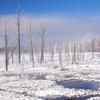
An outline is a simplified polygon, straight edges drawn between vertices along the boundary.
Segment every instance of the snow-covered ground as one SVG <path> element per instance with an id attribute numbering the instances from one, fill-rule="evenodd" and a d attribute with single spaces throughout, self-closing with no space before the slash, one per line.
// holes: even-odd
<path id="1" fill-rule="evenodd" d="M 0 54 L 0 100 L 66 100 L 63 98 L 71 98 L 71 100 L 100 100 L 100 54 L 98 53 L 95 54 L 95 58 L 93 59 L 91 59 L 91 55 L 92 54 L 88 53 L 85 55 L 85 59 L 81 61 L 77 64 L 71 65 L 73 64 L 68 64 L 67 62 L 63 61 L 62 66 L 57 62 L 51 62 L 46 60 L 43 64 L 40 64 L 36 62 L 34 67 L 32 67 L 32 63 L 29 62 L 29 56 L 28 54 L 24 55 L 24 59 L 21 64 L 16 63 L 16 61 L 13 65 L 10 60 L 9 68 L 9 72 L 5 72 L 4 59 L 4 55 L 2 54 Z M 16 57 L 15 60 L 17 59 Z"/>

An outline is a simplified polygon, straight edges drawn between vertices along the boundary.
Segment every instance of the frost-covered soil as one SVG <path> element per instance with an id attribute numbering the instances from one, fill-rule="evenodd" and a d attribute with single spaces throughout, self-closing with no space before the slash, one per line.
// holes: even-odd
<path id="1" fill-rule="evenodd" d="M 41 64 L 36 63 L 34 68 L 32 68 L 32 64 L 24 60 L 22 64 L 12 64 L 12 62 L 9 66 L 9 71 L 7 72 L 4 71 L 4 64 L 2 59 L 3 55 L 2 55 L 0 59 L 2 60 L 0 64 L 0 100 L 64 100 L 68 98 L 71 98 L 71 100 L 100 100 L 100 59 L 99 54 L 96 54 L 95 59 L 92 59 L 88 58 L 91 55 L 87 54 L 87 58 L 84 61 L 82 61 L 78 64 L 74 64 L 74 65 L 64 62 L 62 66 L 56 63 L 48 62 L 49 63 L 45 62 L 46 63 L 39 65 Z M 81 81 L 81 84 L 82 86 L 78 87 L 80 84 L 77 83 L 73 84 L 75 87 L 70 88 L 65 85 L 68 83 L 63 84 L 63 82 L 68 82 L 71 81 Z M 93 84 L 93 87 L 90 83 L 91 86 L 87 85 L 89 86 L 86 85 L 87 89 L 83 85 L 85 85 L 84 82 L 88 82 Z M 79 88 L 82 87 L 84 88 Z"/>

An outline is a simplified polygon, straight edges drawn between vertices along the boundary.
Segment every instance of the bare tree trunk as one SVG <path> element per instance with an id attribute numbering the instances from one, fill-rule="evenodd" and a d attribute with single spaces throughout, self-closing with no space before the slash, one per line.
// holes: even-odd
<path id="1" fill-rule="evenodd" d="M 79 47 L 79 59 L 81 62 L 82 58 L 82 46 L 80 42 Z"/>
<path id="2" fill-rule="evenodd" d="M 8 66 L 9 62 L 8 55 L 8 39 L 6 31 L 6 25 L 5 27 L 5 63 L 6 71 L 8 71 Z"/>
<path id="3" fill-rule="evenodd" d="M 69 45 L 69 41 L 67 39 L 67 48 L 66 46 L 67 53 L 67 57 L 66 61 L 67 59 L 67 65 L 70 59 L 70 50 Z"/>
<path id="4" fill-rule="evenodd" d="M 94 55 L 95 49 L 95 39 L 92 40 L 92 46 L 91 44 L 92 48 L 92 59 L 94 59 Z"/>
<path id="5" fill-rule="evenodd" d="M 62 65 L 62 49 L 60 45 L 59 50 L 59 63 L 61 67 Z"/>
<path id="6" fill-rule="evenodd" d="M 80 60 L 80 57 L 79 52 L 80 54 L 79 49 L 79 44 L 77 40 L 76 45 L 76 63 L 78 64 Z"/>
<path id="7" fill-rule="evenodd" d="M 14 63 L 14 57 L 13 53 L 14 51 L 12 49 L 11 53 L 12 59 L 12 63 Z"/>
<path id="8" fill-rule="evenodd" d="M 20 36 L 20 8 L 18 4 L 18 7 L 17 17 L 17 21 L 18 33 L 18 61 L 20 65 L 21 62 L 21 49 Z"/>
<path id="9" fill-rule="evenodd" d="M 100 52 L 100 39 L 98 39 L 98 52 Z"/>
<path id="10" fill-rule="evenodd" d="M 44 27 L 42 27 L 41 40 L 41 55 L 40 62 L 43 62 L 44 60 L 44 52 L 45 40 L 45 31 Z"/>
<path id="11" fill-rule="evenodd" d="M 66 52 L 67 54 L 67 50 L 66 41 L 65 43 L 65 62 L 67 59 L 67 55 Z"/>
<path id="12" fill-rule="evenodd" d="M 51 43 L 51 60 L 54 64 L 54 43 L 55 42 Z"/>
<path id="13" fill-rule="evenodd" d="M 32 34 L 31 23 L 30 26 L 30 60 L 31 60 L 33 64 L 33 68 L 34 66 L 34 56 L 33 43 L 32 38 Z"/>
<path id="14" fill-rule="evenodd" d="M 76 62 L 76 45 L 75 42 L 72 48 L 72 64 L 75 64 Z"/>
<path id="15" fill-rule="evenodd" d="M 83 44 L 81 51 L 82 49 L 82 60 L 86 59 L 85 58 L 85 52 L 86 54 L 85 46 Z"/>
<path id="16" fill-rule="evenodd" d="M 39 54 L 40 56 L 40 50 L 39 43 L 36 49 L 35 56 L 36 54 L 37 62 L 40 63 L 41 63 L 40 58 Z"/>

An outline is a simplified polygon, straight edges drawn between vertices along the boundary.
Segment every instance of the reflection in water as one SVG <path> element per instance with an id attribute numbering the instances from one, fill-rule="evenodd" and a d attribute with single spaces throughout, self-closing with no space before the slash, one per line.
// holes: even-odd
<path id="1" fill-rule="evenodd" d="M 47 97 L 43 100 L 72 100 L 68 98 L 69 97 L 61 96 L 62 97 L 58 96 L 50 96 L 52 97 Z"/>
<path id="2" fill-rule="evenodd" d="M 70 80 L 68 81 L 56 81 L 57 86 L 58 85 L 61 85 L 65 88 L 70 88 L 81 89 L 85 89 L 96 90 L 100 88 L 100 83 L 98 82 L 87 81 L 79 80 Z M 63 96 L 55 96 L 47 97 L 43 100 L 84 100 L 88 99 L 92 97 L 98 97 L 96 96 L 100 97 L 100 95 L 83 95 L 85 96 L 80 97 L 82 96 L 78 97 L 73 97 L 69 98 L 66 96 L 67 97 Z"/>
<path id="3" fill-rule="evenodd" d="M 100 97 L 100 95 L 85 95 L 87 96 L 79 97 L 71 97 L 69 98 L 65 96 L 55 96 L 47 97 L 43 100 L 85 100 L 95 97 Z M 99 99 L 98 98 L 98 100 L 99 100 Z"/>
<path id="4" fill-rule="evenodd" d="M 65 86 L 63 87 L 65 88 L 73 88 L 80 89 L 84 89 L 97 90 L 100 86 L 99 82 L 83 81 L 84 80 L 70 80 L 68 81 L 59 81 L 55 82 L 59 85 Z"/>

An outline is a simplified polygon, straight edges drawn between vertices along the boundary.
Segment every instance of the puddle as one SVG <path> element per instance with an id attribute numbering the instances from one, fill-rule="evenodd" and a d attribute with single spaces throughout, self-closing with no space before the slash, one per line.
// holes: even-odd
<path id="1" fill-rule="evenodd" d="M 93 100 L 100 100 L 99 97 L 100 99 L 100 95 L 86 95 L 88 96 L 78 97 L 72 97 L 60 96 L 53 96 L 44 98 L 44 100 L 91 100 L 89 99 Z M 99 99 L 97 99 L 97 98 L 98 98 Z"/>
<path id="2" fill-rule="evenodd" d="M 69 97 L 61 96 L 62 97 L 58 96 L 50 96 L 52 97 L 47 97 L 43 100 L 72 100 L 68 98 Z"/>
<path id="3" fill-rule="evenodd" d="M 81 80 L 71 80 L 67 81 L 59 81 L 55 82 L 58 84 L 56 85 L 61 85 L 65 88 L 72 88 L 81 89 L 85 89 L 96 90 L 100 88 L 100 83 L 98 82 L 85 81 Z"/>

